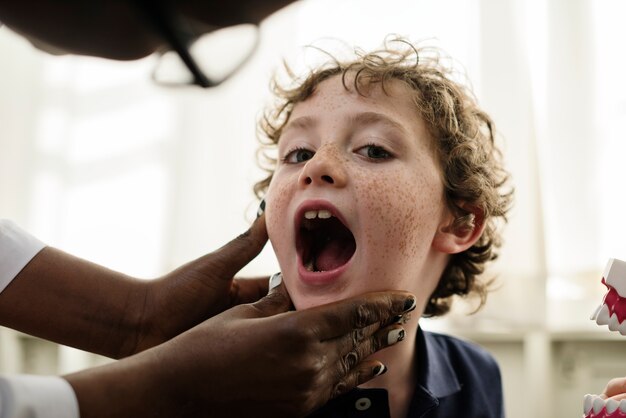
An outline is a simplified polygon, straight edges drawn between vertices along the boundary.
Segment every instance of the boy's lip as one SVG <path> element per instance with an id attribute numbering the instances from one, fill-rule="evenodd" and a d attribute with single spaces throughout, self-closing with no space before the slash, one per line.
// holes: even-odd
<path id="1" fill-rule="evenodd" d="M 307 270 L 302 259 L 302 252 L 299 246 L 297 236 L 306 212 L 316 210 L 326 210 L 330 212 L 332 216 L 337 218 L 349 230 L 347 221 L 339 209 L 327 200 L 321 199 L 311 199 L 304 201 L 297 207 L 294 220 L 296 245 L 296 251 L 298 271 L 298 275 L 303 282 L 310 285 L 323 285 L 331 283 L 337 280 L 348 268 L 351 264 L 354 258 L 354 254 L 346 263 L 333 270 L 315 272 Z"/>

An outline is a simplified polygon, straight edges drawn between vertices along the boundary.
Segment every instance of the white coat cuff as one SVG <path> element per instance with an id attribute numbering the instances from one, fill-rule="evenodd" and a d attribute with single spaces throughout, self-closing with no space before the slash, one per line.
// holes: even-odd
<path id="1" fill-rule="evenodd" d="M 11 221 L 0 219 L 0 293 L 5 289 L 18 274 L 46 245 L 38 239 L 24 231 Z"/>
<path id="2" fill-rule="evenodd" d="M 0 418 L 79 418 L 79 412 L 78 403 L 74 392 L 70 384 L 62 378 L 55 376 L 11 375 L 0 375 Z"/>

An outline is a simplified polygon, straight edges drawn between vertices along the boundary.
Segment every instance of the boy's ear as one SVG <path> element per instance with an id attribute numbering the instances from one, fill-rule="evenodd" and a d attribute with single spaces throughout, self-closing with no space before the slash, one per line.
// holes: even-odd
<path id="1" fill-rule="evenodd" d="M 482 234 L 486 226 L 484 216 L 483 210 L 475 206 L 462 204 L 461 207 L 468 212 L 465 216 L 457 217 L 450 213 L 442 223 L 439 228 L 433 240 L 433 247 L 439 251 L 448 254 L 456 254 L 464 251 L 473 246 Z"/>

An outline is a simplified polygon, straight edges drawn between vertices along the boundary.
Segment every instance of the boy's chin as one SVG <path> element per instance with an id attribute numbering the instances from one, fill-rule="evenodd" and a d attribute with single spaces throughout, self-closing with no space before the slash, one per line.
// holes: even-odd
<path id="1" fill-rule="evenodd" d="M 296 296 L 292 296 L 292 302 L 296 310 L 303 310 L 313 308 L 319 306 L 324 305 L 335 302 L 341 299 L 338 295 L 320 295 L 316 296 L 310 295 L 300 295 Z"/>

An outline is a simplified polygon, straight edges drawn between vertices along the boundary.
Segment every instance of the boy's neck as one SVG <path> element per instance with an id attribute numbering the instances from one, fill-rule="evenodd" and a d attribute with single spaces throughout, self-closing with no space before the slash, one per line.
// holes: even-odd
<path id="1" fill-rule="evenodd" d="M 391 418 L 406 418 L 415 388 L 416 380 L 416 343 L 417 321 L 409 321 L 404 327 L 406 331 L 406 336 L 404 341 L 375 354 L 371 357 L 380 361 L 387 366 L 388 370 L 385 374 L 370 381 L 360 386 L 362 388 L 382 388 L 386 389 L 388 393 Z"/>

